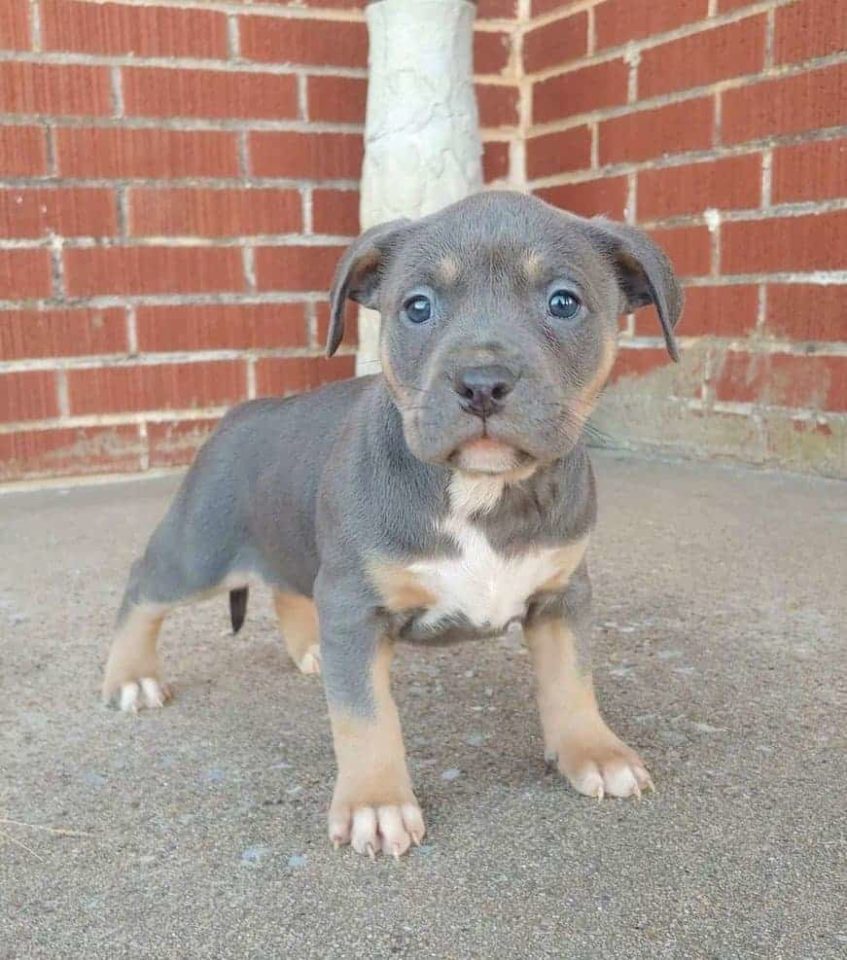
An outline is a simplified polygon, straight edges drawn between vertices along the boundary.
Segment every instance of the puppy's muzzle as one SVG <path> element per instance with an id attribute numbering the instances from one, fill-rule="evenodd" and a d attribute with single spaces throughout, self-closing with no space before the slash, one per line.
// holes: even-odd
<path id="1" fill-rule="evenodd" d="M 462 368 L 456 372 L 453 381 L 453 389 L 459 397 L 462 409 L 469 414 L 485 419 L 495 414 L 501 410 L 508 395 L 512 392 L 517 378 L 511 370 L 502 365 L 485 365 Z"/>

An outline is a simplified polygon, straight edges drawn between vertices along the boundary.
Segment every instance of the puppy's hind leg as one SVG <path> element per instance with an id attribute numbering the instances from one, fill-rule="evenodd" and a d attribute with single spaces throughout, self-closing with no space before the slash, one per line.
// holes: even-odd
<path id="1" fill-rule="evenodd" d="M 312 600 L 301 595 L 274 591 L 274 604 L 286 648 L 292 660 L 304 674 L 320 674 L 320 655 L 318 622 L 315 604 Z"/>
<path id="2" fill-rule="evenodd" d="M 171 694 L 162 682 L 157 648 L 157 641 L 162 622 L 171 606 L 167 605 L 131 601 L 128 590 L 118 621 L 117 631 L 109 652 L 102 690 L 103 700 L 108 703 L 116 696 L 121 710 L 135 712 L 142 707 L 155 708 L 162 707 Z"/>

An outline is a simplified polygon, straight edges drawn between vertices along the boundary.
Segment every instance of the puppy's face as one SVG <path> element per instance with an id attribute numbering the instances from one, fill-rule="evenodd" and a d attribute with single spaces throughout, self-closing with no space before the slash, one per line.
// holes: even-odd
<path id="1" fill-rule="evenodd" d="M 380 342 L 383 373 L 400 412 L 408 446 L 418 458 L 472 472 L 507 473 L 551 461 L 564 455 L 575 443 L 614 362 L 618 315 L 642 303 L 656 302 L 671 354 L 676 353 L 671 332 L 681 308 L 681 292 L 662 253 L 639 231 L 601 221 L 586 221 L 518 193 L 481 193 L 416 222 L 403 221 L 374 228 L 353 245 L 339 268 L 333 293 L 333 327 L 330 332 L 330 352 L 338 343 L 343 302 L 347 296 L 380 310 L 382 321 Z"/>

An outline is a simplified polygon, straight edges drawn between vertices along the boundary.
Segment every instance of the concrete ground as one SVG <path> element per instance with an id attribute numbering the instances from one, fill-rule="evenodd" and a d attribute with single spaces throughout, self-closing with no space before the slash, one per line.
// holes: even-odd
<path id="1" fill-rule="evenodd" d="M 506 641 L 431 650 L 401 648 L 394 676 L 413 772 L 430 830 L 426 845 L 401 861 L 370 862 L 329 846 L 324 829 L 334 770 L 320 681 L 299 675 L 283 654 L 266 597 L 254 596 L 243 637 L 230 638 L 223 598 L 178 612 L 165 628 L 162 648 L 177 697 L 165 710 L 132 718 L 98 706 L 98 678 L 124 576 L 175 488 L 174 478 L 0 495 L 0 957 L 5 958 L 434 958 L 831 958 L 847 956 L 845 856 L 845 669 L 847 484 L 709 465 L 648 462 L 597 455 L 602 518 L 592 547 L 597 616 L 596 673 L 602 703 L 612 726 L 647 758 L 659 791 L 640 803 L 581 799 L 543 765 L 527 655 Z"/>

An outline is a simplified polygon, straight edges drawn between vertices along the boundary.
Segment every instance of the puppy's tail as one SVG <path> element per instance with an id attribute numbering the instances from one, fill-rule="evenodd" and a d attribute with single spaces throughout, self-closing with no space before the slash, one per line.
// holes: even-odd
<path id="1" fill-rule="evenodd" d="M 248 588 L 244 587 L 229 591 L 230 615 L 233 634 L 237 634 L 243 625 L 246 616 L 248 596 Z"/>

